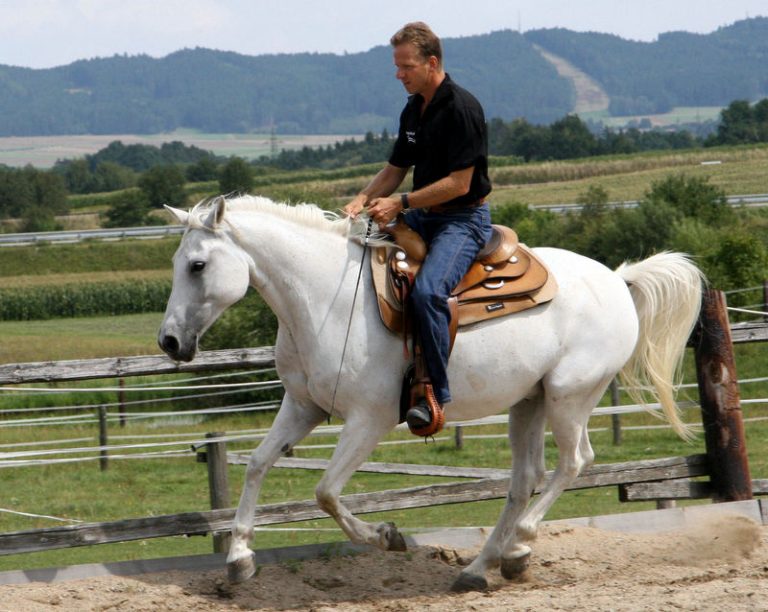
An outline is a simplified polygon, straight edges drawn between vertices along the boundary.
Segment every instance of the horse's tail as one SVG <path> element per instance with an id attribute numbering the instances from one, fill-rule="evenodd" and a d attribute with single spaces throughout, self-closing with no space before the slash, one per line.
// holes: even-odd
<path id="1" fill-rule="evenodd" d="M 674 398 L 681 381 L 681 367 L 685 346 L 699 315 L 704 278 L 702 273 L 685 254 L 665 252 L 636 263 L 624 263 L 616 271 L 628 285 L 637 311 L 639 322 L 639 338 L 633 354 L 619 375 L 630 396 L 639 403 L 647 403 L 646 394 L 659 403 L 673 430 L 684 439 L 691 439 L 693 435 L 688 426 L 682 421 Z"/>

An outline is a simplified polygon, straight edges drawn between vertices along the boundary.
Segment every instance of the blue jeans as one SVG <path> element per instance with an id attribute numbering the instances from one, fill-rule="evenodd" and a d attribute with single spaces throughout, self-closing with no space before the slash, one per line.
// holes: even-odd
<path id="1" fill-rule="evenodd" d="M 406 223 L 425 240 L 428 248 L 427 255 L 417 275 L 411 297 L 421 348 L 437 401 L 443 404 L 451 401 L 447 372 L 450 343 L 449 329 L 450 313 L 447 300 L 491 235 L 490 209 L 487 203 L 479 207 L 460 209 L 450 212 L 430 213 L 422 209 L 414 209 L 405 215 Z"/>

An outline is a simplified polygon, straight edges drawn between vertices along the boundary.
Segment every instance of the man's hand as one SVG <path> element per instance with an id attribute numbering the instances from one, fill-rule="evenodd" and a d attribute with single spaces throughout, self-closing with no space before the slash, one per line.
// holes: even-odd
<path id="1" fill-rule="evenodd" d="M 381 228 L 393 220 L 402 209 L 401 198 L 383 197 L 381 198 L 376 198 L 370 201 L 367 207 L 368 214 Z"/>
<path id="2" fill-rule="evenodd" d="M 357 217 L 366 205 L 368 200 L 367 196 L 363 194 L 358 194 L 354 199 L 344 206 L 343 211 L 344 213 L 354 219 Z"/>
<path id="3" fill-rule="evenodd" d="M 343 213 L 353 218 L 357 217 L 365 207 L 369 208 L 369 215 L 371 209 L 377 201 L 382 196 L 392 194 L 399 186 L 407 174 L 409 168 L 402 168 L 394 166 L 388 163 L 384 168 L 382 168 L 364 189 L 343 208 Z M 396 211 L 390 218 L 389 221 L 396 215 Z M 399 207 L 399 201 L 395 203 Z M 383 217 L 380 218 L 384 221 Z"/>

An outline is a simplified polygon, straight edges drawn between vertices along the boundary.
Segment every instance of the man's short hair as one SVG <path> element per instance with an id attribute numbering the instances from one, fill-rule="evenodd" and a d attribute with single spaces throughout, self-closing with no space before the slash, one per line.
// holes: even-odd
<path id="1" fill-rule="evenodd" d="M 440 39 L 425 22 L 413 22 L 407 24 L 395 33 L 390 40 L 390 44 L 395 47 L 405 43 L 410 43 L 414 45 L 422 58 L 426 61 L 432 56 L 436 57 L 438 61 L 438 65 L 442 67 L 442 48 Z"/>

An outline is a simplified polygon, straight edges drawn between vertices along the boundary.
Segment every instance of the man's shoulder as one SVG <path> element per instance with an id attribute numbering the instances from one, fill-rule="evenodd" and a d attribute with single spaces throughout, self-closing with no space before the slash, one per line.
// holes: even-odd
<path id="1" fill-rule="evenodd" d="M 455 105 L 473 110 L 478 110 L 482 113 L 482 106 L 474 94 L 451 79 L 447 78 L 446 86 Z"/>

